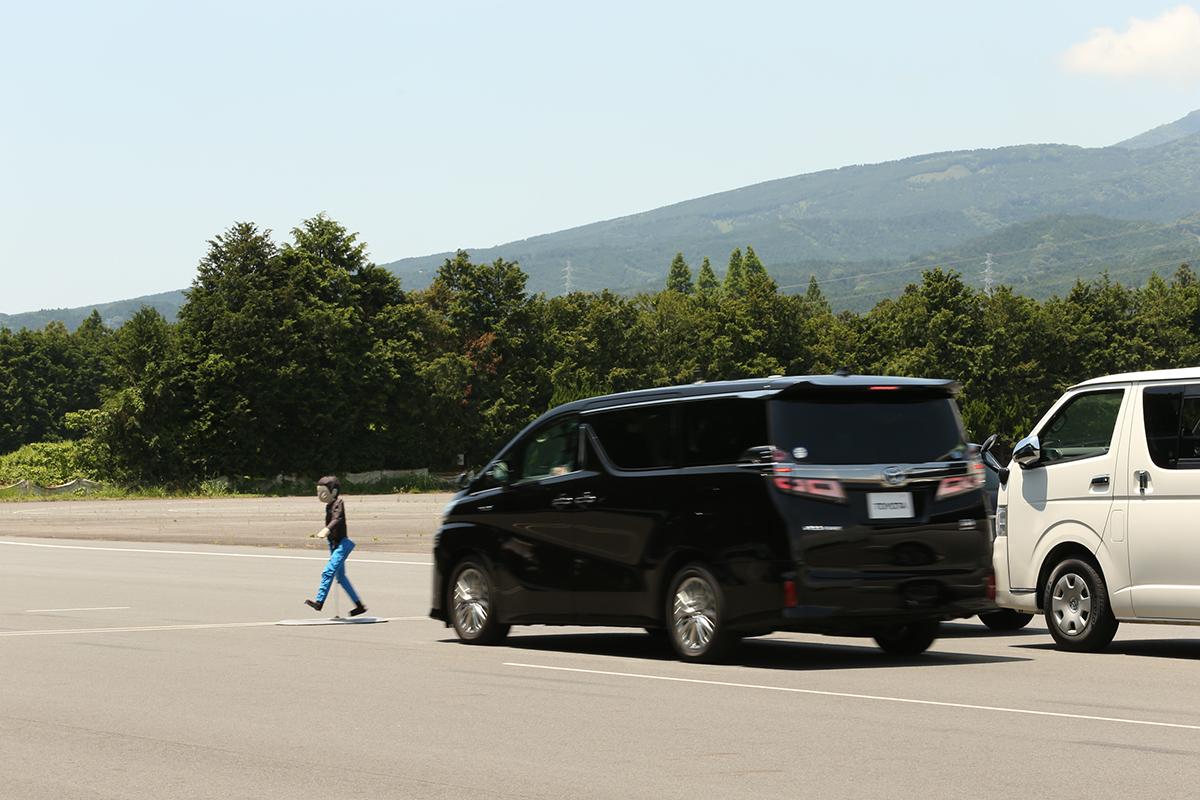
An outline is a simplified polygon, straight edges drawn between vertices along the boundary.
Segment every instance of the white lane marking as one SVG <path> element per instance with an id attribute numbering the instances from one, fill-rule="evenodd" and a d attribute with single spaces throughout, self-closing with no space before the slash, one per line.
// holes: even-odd
<path id="1" fill-rule="evenodd" d="M 36 609 L 26 610 L 25 613 L 40 613 L 63 612 L 88 611 L 121 610 L 131 609 L 126 605 L 121 607 L 90 607 L 68 608 L 40 609 Z"/>
<path id="2" fill-rule="evenodd" d="M 191 630 L 225 628 L 238 628 L 276 625 L 275 621 L 269 622 L 221 623 L 181 625 L 149 626 L 135 626 L 100 628 L 58 629 L 23 631 L 0 631 L 0 637 L 35 636 L 136 632 L 167 630 Z"/>
<path id="3" fill-rule="evenodd" d="M 504 666 L 541 670 L 568 672 L 663 681 L 782 692 L 831 697 L 867 700 L 983 711 L 1138 725 L 1200 731 L 1200 725 L 1194 725 L 1143 720 L 1086 715 L 1006 707 L 999 707 L 928 700 L 827 691 L 778 686 L 741 683 L 623 672 L 597 670 L 511 662 L 504 662 Z"/>
<path id="4" fill-rule="evenodd" d="M 221 629 L 278 626 L 278 620 L 266 622 L 218 623 L 173 625 L 112 627 L 106 628 L 53 629 L 25 631 L 0 631 L 0 637 L 42 636 L 61 635 L 138 632 L 184 630 Z M 386 621 L 414 621 L 431 619 L 426 616 L 416 616 L 414 617 L 400 617 L 380 618 Z"/>
<path id="5" fill-rule="evenodd" d="M 204 556 L 301 560 L 327 561 L 329 556 L 307 556 L 264 554 L 230 553 L 156 549 L 63 545 L 8 541 L 0 540 L 0 545 L 55 549 L 87 550 L 116 552 Z M 355 557 L 353 563 L 366 563 L 404 565 L 433 566 L 433 562 L 423 562 L 377 559 L 359 558 Z"/>

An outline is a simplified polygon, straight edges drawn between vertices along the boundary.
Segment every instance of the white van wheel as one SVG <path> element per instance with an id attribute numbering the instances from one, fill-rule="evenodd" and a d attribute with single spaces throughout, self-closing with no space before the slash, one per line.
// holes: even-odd
<path id="1" fill-rule="evenodd" d="M 1049 630 L 1060 649 L 1075 651 L 1096 652 L 1107 646 L 1115 635 L 1118 623 L 1112 613 L 1107 594 L 1107 587 L 1101 574 L 1092 564 L 1077 558 L 1069 558 L 1059 563 L 1053 571 L 1043 590 L 1043 609 Z"/>

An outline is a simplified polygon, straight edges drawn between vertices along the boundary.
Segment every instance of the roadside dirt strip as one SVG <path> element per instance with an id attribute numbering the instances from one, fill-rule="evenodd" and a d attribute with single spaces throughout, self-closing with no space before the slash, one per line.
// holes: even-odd
<path id="1" fill-rule="evenodd" d="M 68 539 L 302 548 L 324 551 L 325 541 L 308 537 L 323 526 L 323 507 L 315 498 L 283 498 L 158 499 L 25 501 L 0 503 L 0 538 L 25 537 L 49 539 Z M 430 553 L 441 510 L 451 497 L 448 493 L 345 496 L 350 536 L 363 551 Z"/>

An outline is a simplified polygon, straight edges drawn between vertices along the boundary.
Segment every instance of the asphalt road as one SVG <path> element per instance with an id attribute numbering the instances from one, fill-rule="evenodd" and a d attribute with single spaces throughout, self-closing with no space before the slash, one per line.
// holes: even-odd
<path id="1" fill-rule="evenodd" d="M 77 798 L 428 798 L 921 797 L 1066 796 L 1082 798 L 1191 796 L 1200 774 L 1200 628 L 1126 625 L 1106 655 L 1059 654 L 1037 624 L 1015 635 L 993 635 L 973 621 L 950 625 L 931 653 L 908 661 L 891 660 L 866 641 L 789 634 L 748 641 L 727 666 L 680 665 L 642 632 L 518 627 L 505 646 L 486 648 L 456 644 L 441 625 L 428 619 L 428 556 L 355 552 L 348 568 L 373 614 L 392 618 L 382 625 L 281 627 L 275 621 L 312 614 L 300 602 L 314 590 L 322 560 L 313 553 L 235 547 L 4 539 L 0 545 L 0 796 L 14 800 Z"/>
<path id="2" fill-rule="evenodd" d="M 84 539 L 115 539 L 138 542 L 173 542 L 203 544 L 224 544 L 325 549 L 325 542 L 307 538 L 323 526 L 323 506 L 313 497 L 193 499 L 82 500 L 36 500 L 0 503 L 0 537 L 42 537 Z M 352 538 L 365 549 L 399 552 L 430 552 L 441 509 L 452 495 L 443 493 L 355 495 L 346 496 L 347 517 Z"/>

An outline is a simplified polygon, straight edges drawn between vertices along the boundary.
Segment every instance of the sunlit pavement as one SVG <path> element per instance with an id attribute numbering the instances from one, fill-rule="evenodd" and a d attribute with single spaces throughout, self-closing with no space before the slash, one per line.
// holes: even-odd
<path id="1" fill-rule="evenodd" d="M 726 666 L 681 665 L 643 631 L 517 628 L 504 646 L 488 648 L 459 645 L 441 624 L 427 619 L 430 574 L 427 554 L 355 552 L 348 570 L 373 614 L 390 620 L 374 625 L 282 627 L 273 623 L 313 614 L 301 602 L 314 592 L 323 561 L 317 552 L 242 547 L 7 539 L 0 548 L 0 795 L 7 798 L 590 797 L 939 797 L 1033 795 L 1168 797 L 1190 795 L 1200 774 L 1200 628 L 1125 625 L 1105 655 L 1056 652 L 1039 620 L 1018 634 L 994 635 L 973 620 L 950 624 L 928 655 L 900 662 L 886 657 L 868 641 L 785 634 L 747 641 Z"/>
<path id="2" fill-rule="evenodd" d="M 0 502 L 0 539 L 34 537 L 133 541 L 305 548 L 322 551 L 327 543 L 308 536 L 321 528 L 324 507 L 313 497 L 154 498 L 148 499 Z M 347 495 L 345 504 L 352 537 L 363 550 L 429 553 L 443 506 L 452 495 L 445 493 Z"/>

